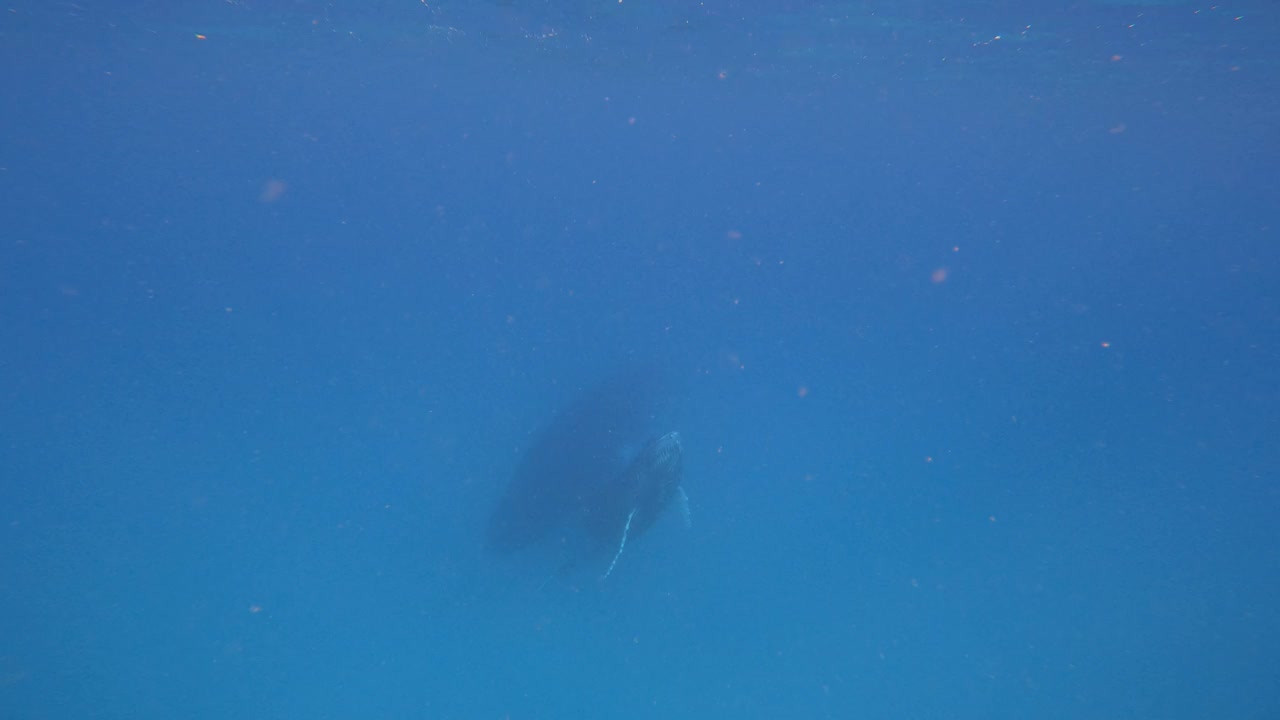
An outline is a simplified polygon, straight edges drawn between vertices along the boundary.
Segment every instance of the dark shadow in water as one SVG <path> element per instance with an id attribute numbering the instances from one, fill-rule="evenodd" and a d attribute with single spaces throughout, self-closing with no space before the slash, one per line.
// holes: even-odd
<path id="1" fill-rule="evenodd" d="M 503 555 L 558 538 L 560 532 L 580 530 L 594 498 L 626 469 L 627 459 L 658 432 L 657 416 L 670 396 L 662 371 L 647 368 L 623 372 L 588 390 L 541 429 L 523 455 L 507 487 L 491 516 L 485 541 L 489 550 Z"/>

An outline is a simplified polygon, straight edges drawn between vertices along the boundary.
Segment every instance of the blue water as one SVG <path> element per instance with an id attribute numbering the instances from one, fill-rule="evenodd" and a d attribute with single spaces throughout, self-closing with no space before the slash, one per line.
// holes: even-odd
<path id="1" fill-rule="evenodd" d="M 0 16 L 0 720 L 228 718 L 1280 718 L 1280 376 L 1280 7 L 1273 2 L 820 2 L 816 0 L 300 0 L 292 3 L 15 0 Z M 612 575 L 556 569 L 541 550 L 497 558 L 482 547 L 487 518 L 532 437 L 584 389 L 625 365 L 657 360 L 679 378 L 671 425 L 683 438 L 692 527 L 669 515 L 627 547 Z"/>

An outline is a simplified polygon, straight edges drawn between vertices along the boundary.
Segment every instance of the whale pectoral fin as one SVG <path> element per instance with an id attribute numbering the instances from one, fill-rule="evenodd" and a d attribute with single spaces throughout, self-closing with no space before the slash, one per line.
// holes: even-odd
<path id="1" fill-rule="evenodd" d="M 677 487 L 678 495 L 676 499 L 677 505 L 679 511 L 685 527 L 690 529 L 692 522 L 690 503 L 688 496 L 683 487 Z"/>
<path id="2" fill-rule="evenodd" d="M 624 548 L 632 521 L 638 509 L 634 508 L 627 517 L 626 523 L 624 527 L 621 539 L 620 544 L 608 568 L 602 577 L 602 579 L 606 578 L 610 575 L 622 553 Z"/>

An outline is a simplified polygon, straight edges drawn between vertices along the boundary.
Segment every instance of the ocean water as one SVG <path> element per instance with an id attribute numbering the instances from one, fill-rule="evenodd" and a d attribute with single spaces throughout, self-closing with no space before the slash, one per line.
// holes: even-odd
<path id="1" fill-rule="evenodd" d="M 384 718 L 1161 718 L 1280 718 L 1280 214 L 1280 7 L 1270 0 L 1007 2 L 744 0 L 10 1 L 0 15 L 0 720 Z M 485 529 L 508 481 L 549 422 L 601 379 L 639 363 L 659 363 L 674 381 L 662 429 L 681 433 L 691 527 L 672 510 L 627 546 L 615 569 L 558 563 L 560 536 L 507 555 L 485 550 Z"/>

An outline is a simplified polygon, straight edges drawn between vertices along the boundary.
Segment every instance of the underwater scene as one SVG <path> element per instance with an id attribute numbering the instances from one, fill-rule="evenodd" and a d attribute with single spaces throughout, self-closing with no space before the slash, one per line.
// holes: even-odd
<path id="1" fill-rule="evenodd" d="M 0 720 L 755 718 L 1265 720 L 1280 717 L 1280 27 L 1275 1 L 573 0 L 10 0 L 0 29 Z"/>

